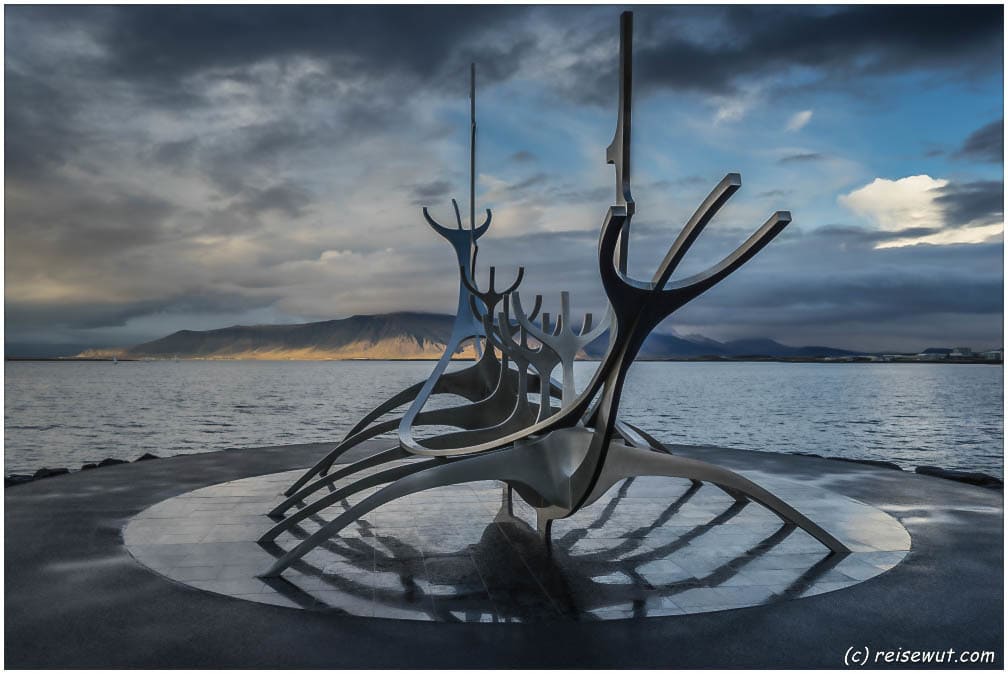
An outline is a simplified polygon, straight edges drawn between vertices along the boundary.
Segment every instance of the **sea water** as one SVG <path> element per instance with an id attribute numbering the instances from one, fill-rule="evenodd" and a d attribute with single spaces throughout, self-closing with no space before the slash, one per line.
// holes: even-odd
<path id="1" fill-rule="evenodd" d="M 186 361 L 124 362 L 7 362 L 5 369 L 5 472 L 31 472 L 41 467 L 71 467 L 109 457 L 131 460 L 147 452 L 162 456 L 247 447 L 340 440 L 360 416 L 394 393 L 428 376 L 433 362 L 347 361 Z M 629 373 L 621 407 L 622 417 L 668 443 L 713 445 L 780 452 L 809 452 L 829 456 L 889 460 L 907 468 L 931 465 L 1003 475 L 1003 367 L 992 365 L 930 364 L 858 364 L 707 362 L 648 362 L 635 364 Z M 577 362 L 577 379 L 586 383 L 596 363 Z"/>

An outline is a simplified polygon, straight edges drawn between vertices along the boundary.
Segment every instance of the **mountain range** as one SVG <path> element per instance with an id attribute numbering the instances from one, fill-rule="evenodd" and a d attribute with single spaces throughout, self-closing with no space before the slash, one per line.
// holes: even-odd
<path id="1" fill-rule="evenodd" d="M 409 312 L 372 315 L 357 315 L 342 319 L 299 324 L 239 326 L 203 331 L 182 330 L 162 338 L 123 349 L 91 349 L 80 352 L 77 357 L 216 359 L 303 360 L 326 359 L 340 360 L 361 359 L 438 359 L 442 354 L 454 320 L 452 315 Z M 655 332 L 646 341 L 638 357 L 643 360 L 685 359 L 711 357 L 815 358 L 856 355 L 856 352 L 818 346 L 793 347 L 765 338 L 747 339 L 721 342 L 698 335 L 681 336 Z M 583 358 L 599 358 L 606 348 L 608 338 L 604 335 L 584 348 Z M 469 345 L 458 357 L 471 359 L 473 352 Z"/>

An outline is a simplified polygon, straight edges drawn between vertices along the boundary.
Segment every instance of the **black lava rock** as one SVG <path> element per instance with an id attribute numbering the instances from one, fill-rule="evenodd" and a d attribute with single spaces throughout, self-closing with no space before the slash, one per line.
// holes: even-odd
<path id="1" fill-rule="evenodd" d="M 986 473 L 961 471 L 947 469 L 931 466 L 918 466 L 915 470 L 916 473 L 946 479 L 953 480 L 978 486 L 996 489 L 1003 489 L 1003 481 Z"/>
<path id="2" fill-rule="evenodd" d="M 33 475 L 17 474 L 12 474 L 5 477 L 4 482 L 5 487 L 21 484 L 33 481 L 34 479 Z"/>
<path id="3" fill-rule="evenodd" d="M 159 457 L 150 453 L 145 453 L 134 461 L 135 462 L 145 461 L 150 460 L 159 459 Z"/>
<path id="4" fill-rule="evenodd" d="M 94 469 L 98 467 L 98 464 L 94 463 L 86 463 L 81 466 L 81 470 L 87 470 Z"/>
<path id="5" fill-rule="evenodd" d="M 41 479 L 59 475 L 67 474 L 71 471 L 65 467 L 63 468 L 57 468 L 53 469 L 47 468 L 42 468 L 36 471 L 33 477 L 35 479 Z"/>
<path id="6" fill-rule="evenodd" d="M 900 466 L 894 463 L 882 460 L 862 459 L 838 457 L 832 457 L 836 460 L 867 465 L 877 467 L 898 470 L 903 470 Z"/>
<path id="7" fill-rule="evenodd" d="M 866 465 L 888 469 L 903 470 L 900 466 L 892 462 L 880 460 L 851 458 L 845 457 L 825 456 L 820 454 L 804 452 L 799 452 L 795 451 L 790 453 L 799 456 L 822 458 Z"/>
<path id="8" fill-rule="evenodd" d="M 103 467 L 120 464 L 124 464 L 129 462 L 123 460 L 112 458 L 107 458 L 97 463 L 98 467 Z"/>

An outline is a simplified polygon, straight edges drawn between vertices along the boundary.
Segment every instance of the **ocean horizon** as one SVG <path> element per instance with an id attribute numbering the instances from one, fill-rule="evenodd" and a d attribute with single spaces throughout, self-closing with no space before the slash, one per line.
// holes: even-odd
<path id="1" fill-rule="evenodd" d="M 30 473 L 42 467 L 79 469 L 82 464 L 109 458 L 132 460 L 145 453 L 166 456 L 239 448 L 341 440 L 357 419 L 393 393 L 429 375 L 431 361 L 267 361 L 183 360 L 102 362 L 7 361 L 5 381 L 5 473 Z M 628 377 L 621 417 L 670 444 L 712 445 L 742 449 L 889 461 L 909 470 L 923 464 L 1003 476 L 1003 368 L 983 365 L 848 363 L 841 367 L 827 363 L 654 361 L 634 364 Z M 582 384 L 591 376 L 594 363 L 579 360 L 575 371 Z M 458 397 L 435 396 L 431 406 L 458 404 Z"/>

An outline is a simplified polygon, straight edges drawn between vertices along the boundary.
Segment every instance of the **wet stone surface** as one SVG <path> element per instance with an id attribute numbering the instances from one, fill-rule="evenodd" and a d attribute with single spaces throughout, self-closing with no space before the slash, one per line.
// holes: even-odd
<path id="1" fill-rule="evenodd" d="M 371 617 L 453 622 L 531 622 L 547 620 L 584 621 L 700 613 L 752 606 L 839 591 L 885 572 L 900 563 L 910 548 L 910 536 L 899 522 L 881 510 L 819 487 L 752 470 L 746 475 L 776 493 L 846 543 L 854 552 L 844 557 L 833 555 L 802 530 L 784 526 L 773 514 L 754 503 L 738 504 L 714 486 L 693 487 L 689 481 L 669 478 L 633 478 L 615 486 L 602 499 L 569 519 L 554 522 L 551 552 L 544 547 L 534 530 L 534 510 L 515 496 L 511 513 L 504 507 L 502 484 L 482 482 L 437 489 L 394 501 L 375 510 L 274 579 L 257 578 L 275 559 L 352 505 L 345 501 L 320 512 L 267 549 L 255 541 L 276 523 L 266 516 L 300 472 L 292 471 L 212 485 L 159 503 L 134 516 L 123 532 L 128 551 L 145 566 L 180 583 L 215 593 L 266 604 Z"/>

